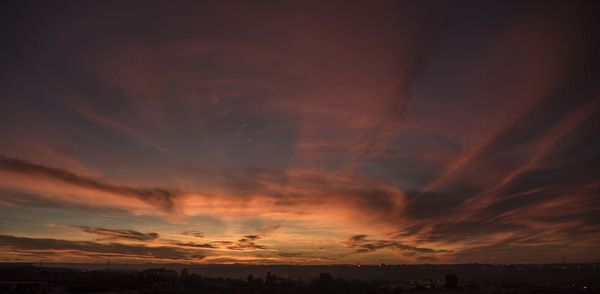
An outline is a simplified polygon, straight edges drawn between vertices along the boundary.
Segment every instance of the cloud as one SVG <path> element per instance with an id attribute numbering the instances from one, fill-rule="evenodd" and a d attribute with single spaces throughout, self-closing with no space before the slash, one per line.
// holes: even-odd
<path id="1" fill-rule="evenodd" d="M 243 239 L 240 239 L 240 241 L 254 241 L 260 239 L 261 237 L 257 235 L 245 235 Z"/>
<path id="2" fill-rule="evenodd" d="M 87 226 L 78 226 L 82 231 L 100 236 L 105 238 L 112 239 L 123 239 L 141 241 L 150 241 L 155 240 L 159 238 L 159 234 L 151 232 L 149 233 L 144 233 L 133 230 L 118 229 L 95 228 Z"/>
<path id="3" fill-rule="evenodd" d="M 178 242 L 176 241 L 171 244 L 178 246 L 189 247 L 200 248 L 215 249 L 220 248 L 215 245 L 211 243 L 205 243 L 185 242 Z"/>
<path id="4" fill-rule="evenodd" d="M 408 191 L 406 193 L 408 200 L 406 211 L 409 217 L 413 219 L 423 219 L 434 218 L 442 216 L 446 216 L 454 214 L 456 210 L 464 200 L 465 196 L 463 195 L 469 191 L 456 192 L 455 194 L 432 192 L 426 192 L 422 193 L 415 191 Z"/>
<path id="5" fill-rule="evenodd" d="M 267 247 L 263 245 L 256 244 L 257 239 L 258 240 L 262 238 L 261 237 L 257 235 L 246 235 L 246 236 L 227 246 L 226 247 L 227 249 L 234 250 L 262 250 L 267 249 Z"/>
<path id="6" fill-rule="evenodd" d="M 199 238 L 203 238 L 204 236 L 204 234 L 202 232 L 198 231 L 186 231 L 182 232 L 183 235 L 196 237 Z"/>
<path id="7" fill-rule="evenodd" d="M 449 223 L 435 224 L 429 233 L 424 238 L 428 241 L 434 242 L 441 241 L 448 243 L 457 242 L 465 240 L 477 240 L 478 237 L 494 235 L 500 233 L 519 232 L 527 228 L 523 226 L 515 224 L 491 223 L 472 221 L 464 221 L 466 222 Z"/>
<path id="8" fill-rule="evenodd" d="M 367 238 L 369 236 L 361 234 L 362 235 L 354 235 L 347 239 L 344 243 L 348 248 L 355 249 L 355 253 L 367 253 L 376 251 L 387 248 L 396 249 L 402 251 L 407 251 L 424 254 L 437 253 L 447 253 L 451 251 L 447 250 L 437 250 L 429 248 L 417 247 L 403 244 L 397 241 L 391 240 L 371 240 Z"/>
<path id="9" fill-rule="evenodd" d="M 30 178 L 45 178 L 64 183 L 70 185 L 100 191 L 127 197 L 134 197 L 165 211 L 170 212 L 174 211 L 176 200 L 179 194 L 177 192 L 161 188 L 135 188 L 122 185 L 118 185 L 108 182 L 79 175 L 67 170 L 41 165 L 23 160 L 11 158 L 0 155 L 0 170 L 25 175 Z"/>
<path id="10" fill-rule="evenodd" d="M 368 236 L 363 234 L 358 234 L 360 235 L 354 235 L 349 238 L 351 242 L 365 242 Z"/>
<path id="11" fill-rule="evenodd" d="M 232 241 L 213 241 L 210 243 L 215 244 L 219 246 L 224 245 L 230 245 L 235 243 Z"/>
<path id="12" fill-rule="evenodd" d="M 127 211 L 117 207 L 112 206 L 106 207 L 108 206 L 99 207 L 94 205 L 83 203 L 77 203 L 49 197 L 32 192 L 15 189 L 8 189 L 0 188 L 0 202 L 6 205 L 17 206 L 56 208 L 70 210 L 76 209 L 85 211 L 89 213 L 97 213 L 99 212 L 107 214 L 126 214 Z"/>
<path id="13" fill-rule="evenodd" d="M 76 251 L 89 256 L 100 255 L 109 256 L 114 255 L 125 258 L 142 258 L 172 260 L 198 260 L 203 258 L 201 252 L 186 250 L 182 250 L 176 247 L 169 247 L 165 246 L 153 247 L 141 245 L 132 245 L 116 243 L 103 243 L 84 241 L 74 241 L 57 239 L 20 237 L 7 235 L 0 235 L 0 246 L 7 247 L 12 250 L 24 253 L 36 253 L 42 256 L 48 252 L 54 252 L 57 254 L 62 254 L 66 251 Z"/>
<path id="14" fill-rule="evenodd" d="M 11 26 L 19 29 L 4 47 L 18 53 L 5 66 L 0 96 L 5 106 L 0 111 L 0 208 L 25 214 L 33 207 L 42 214 L 54 207 L 58 218 L 70 217 L 75 207 L 95 216 L 116 212 L 135 220 L 140 232 L 95 228 L 95 235 L 137 241 L 174 220 L 196 226 L 195 217 L 215 217 L 224 221 L 201 226 L 202 231 L 183 231 L 182 240 L 151 239 L 185 250 L 227 251 L 239 260 L 273 252 L 300 252 L 334 243 L 338 246 L 326 252 L 334 257 L 346 251 L 394 255 L 394 260 L 413 252 L 417 263 L 429 250 L 452 249 L 433 253 L 443 261 L 458 262 L 499 249 L 508 263 L 511 257 L 534 254 L 530 245 L 555 255 L 548 243 L 569 251 L 587 250 L 600 237 L 596 183 L 600 158 L 598 81 L 600 77 L 597 32 L 593 11 L 584 4 L 550 3 L 481 5 L 467 9 L 389 1 L 373 5 L 345 4 L 317 4 L 306 2 L 266 5 L 223 2 L 157 7 L 104 3 L 83 8 L 57 2 L 17 12 Z M 240 226 L 246 236 L 230 241 L 210 241 L 213 234 L 229 233 Z M 353 261 L 372 261 L 372 254 L 352 254 Z M 46 10 L 78 13 L 47 14 L 41 19 L 34 16 Z M 364 232 L 346 240 L 342 249 L 338 240 L 355 232 Z M 158 213 L 160 226 L 143 218 Z M 107 17 L 115 20 L 105 26 L 94 25 Z M 101 226 L 121 228 L 109 220 Z"/>
<path id="15" fill-rule="evenodd" d="M 198 248 L 213 249 L 226 250 L 243 251 L 262 250 L 267 249 L 267 247 L 256 243 L 256 241 L 261 239 L 261 236 L 255 235 L 246 235 L 241 238 L 237 240 L 233 241 L 226 241 L 220 240 L 201 243 L 195 242 L 189 242 L 174 240 L 163 240 L 172 245 L 183 247 Z"/>
<path id="16" fill-rule="evenodd" d="M 100 126 L 106 127 L 116 131 L 140 143 L 155 149 L 162 152 L 181 159 L 180 155 L 164 147 L 158 145 L 150 141 L 147 137 L 140 133 L 116 121 L 114 121 L 93 112 L 86 110 L 80 109 L 79 112 L 83 116 L 90 121 Z"/>
<path id="17" fill-rule="evenodd" d="M 254 231 L 259 235 L 261 236 L 268 235 L 278 230 L 283 226 L 280 225 L 264 225 L 262 226 L 254 227 L 253 230 Z"/>

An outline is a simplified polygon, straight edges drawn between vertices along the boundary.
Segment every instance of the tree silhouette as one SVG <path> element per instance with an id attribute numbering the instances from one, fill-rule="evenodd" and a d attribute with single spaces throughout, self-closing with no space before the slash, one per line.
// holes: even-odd
<path id="1" fill-rule="evenodd" d="M 329 273 L 321 273 L 317 279 L 313 281 L 313 285 L 321 287 L 326 286 L 327 286 L 333 283 L 334 280 L 332 275 Z"/>
<path id="2" fill-rule="evenodd" d="M 448 289 L 456 289 L 458 284 L 458 278 L 456 275 L 452 274 L 448 274 L 445 276 L 446 284 L 445 282 L 445 287 Z"/>
<path id="3" fill-rule="evenodd" d="M 273 283 L 277 280 L 277 276 L 275 275 L 273 275 L 269 272 L 268 271 L 266 276 L 265 283 L 265 284 L 270 285 L 275 284 Z"/>

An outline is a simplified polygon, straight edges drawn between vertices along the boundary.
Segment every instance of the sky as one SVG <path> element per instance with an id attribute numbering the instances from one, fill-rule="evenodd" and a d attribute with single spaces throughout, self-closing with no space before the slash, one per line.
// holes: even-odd
<path id="1" fill-rule="evenodd" d="M 26 261 L 104 263 L 107 258 L 117 263 L 373 264 L 385 263 L 539 263 L 600 261 L 600 53 L 595 1 L 41 1 L 3 1 L 0 20 L 3 43 L 0 56 L 0 262 Z"/>

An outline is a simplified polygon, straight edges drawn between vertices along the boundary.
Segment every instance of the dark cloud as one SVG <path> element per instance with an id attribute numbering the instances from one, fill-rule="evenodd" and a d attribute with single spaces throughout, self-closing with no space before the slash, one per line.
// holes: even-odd
<path id="1" fill-rule="evenodd" d="M 257 235 L 245 235 L 245 236 L 237 241 L 232 243 L 225 247 L 228 249 L 233 250 L 262 250 L 267 249 L 267 247 L 263 245 L 256 244 L 257 239 L 258 240 L 262 238 L 261 237 Z"/>
<path id="2" fill-rule="evenodd" d="M 469 195 L 468 192 L 450 194 L 446 193 L 428 192 L 422 193 L 415 191 L 408 191 L 406 193 L 408 201 L 406 212 L 410 218 L 421 219 L 441 217 L 454 214 L 456 209 L 467 197 L 464 195 Z"/>
<path id="3" fill-rule="evenodd" d="M 264 226 L 260 226 L 253 228 L 253 230 L 262 236 L 270 234 L 278 230 L 283 226 L 279 225 L 262 225 Z"/>
<path id="4" fill-rule="evenodd" d="M 121 209 L 114 207 L 100 207 L 78 203 L 76 203 L 49 198 L 32 192 L 12 189 L 4 189 L 0 188 L 0 200 L 8 204 L 22 206 L 42 207 L 57 208 L 71 210 L 75 209 L 88 212 L 101 212 L 105 214 L 127 214 L 126 210 Z"/>
<path id="5" fill-rule="evenodd" d="M 389 191 L 382 188 L 380 189 L 359 189 L 348 191 L 343 191 L 339 194 L 349 198 L 346 200 L 354 202 L 360 207 L 364 209 L 365 213 L 371 214 L 379 220 L 394 221 L 400 213 L 402 208 L 400 204 L 398 192 Z"/>
<path id="6" fill-rule="evenodd" d="M 447 223 L 434 225 L 429 233 L 425 236 L 423 236 L 423 241 L 434 242 L 438 241 L 455 242 L 466 240 L 478 237 L 492 235 L 497 233 L 510 232 L 519 232 L 527 229 L 528 228 L 522 225 L 488 222 L 467 221 L 463 222 Z"/>
<path id="7" fill-rule="evenodd" d="M 362 234 L 358 235 L 354 235 L 350 237 L 350 240 L 353 242 L 363 242 L 367 240 L 365 239 L 369 236 Z"/>
<path id="8" fill-rule="evenodd" d="M 349 238 L 343 243 L 349 248 L 355 249 L 355 253 L 364 253 L 373 252 L 382 249 L 386 248 L 397 249 L 401 251 L 408 251 L 412 252 L 425 254 L 434 253 L 446 253 L 451 251 L 445 250 L 434 250 L 436 249 L 418 247 L 402 244 L 403 243 L 393 240 L 371 240 L 367 238 L 369 236 L 360 234 L 362 235 L 354 235 Z"/>
<path id="9" fill-rule="evenodd" d="M 242 240 L 245 241 L 252 241 L 260 239 L 261 237 L 257 235 L 245 235 L 243 239 L 239 240 L 242 241 Z"/>
<path id="10" fill-rule="evenodd" d="M 181 233 L 183 234 L 183 235 L 196 237 L 199 238 L 203 238 L 204 236 L 204 234 L 202 232 L 198 231 L 186 231 Z"/>
<path id="11" fill-rule="evenodd" d="M 252 254 L 255 256 L 258 257 L 268 257 L 272 258 L 283 257 L 285 263 L 285 260 L 294 260 L 299 262 L 304 261 L 310 262 L 314 262 L 333 261 L 342 256 L 341 254 L 329 255 L 326 254 L 320 255 L 313 251 L 263 251 Z"/>
<path id="12" fill-rule="evenodd" d="M 218 245 L 230 245 L 236 243 L 232 241 L 213 241 L 210 243 Z"/>
<path id="13" fill-rule="evenodd" d="M 424 226 L 424 224 L 420 223 L 417 224 L 408 226 L 397 232 L 396 232 L 395 236 L 399 238 L 403 237 L 410 236 L 417 234 Z"/>
<path id="14" fill-rule="evenodd" d="M 104 254 L 108 255 L 115 254 L 127 257 L 158 258 L 159 259 L 184 260 L 192 258 L 192 254 L 200 256 L 199 252 L 181 250 L 180 248 L 163 246 L 159 247 L 152 247 L 140 245 L 129 245 L 117 243 L 101 243 L 85 241 L 73 241 L 56 239 L 20 237 L 5 235 L 0 235 L 0 245 L 25 252 L 31 251 L 31 252 L 43 250 L 46 251 L 61 251 L 68 250 L 81 251 L 90 254 Z"/>
<path id="15" fill-rule="evenodd" d="M 597 242 L 586 242 L 580 243 L 576 237 L 571 240 L 544 240 L 543 234 L 534 234 L 530 233 L 513 233 L 510 237 L 488 245 L 477 246 L 470 248 L 462 249 L 455 252 L 457 258 L 466 262 L 500 262 L 504 260 L 509 260 L 516 263 L 536 263 L 547 262 L 546 260 L 559 260 L 566 255 L 572 260 L 576 260 L 576 262 L 584 262 L 590 259 L 590 251 L 597 247 Z M 578 248 L 565 251 L 565 247 L 573 243 L 577 243 Z M 591 253 L 592 260 L 599 255 L 596 253 Z M 516 250 L 524 254 L 515 255 Z"/>
<path id="16" fill-rule="evenodd" d="M 187 247 L 201 248 L 214 249 L 219 248 L 219 247 L 211 243 L 205 243 L 185 242 L 178 242 L 176 241 L 172 243 L 173 245 Z"/>
<path id="17" fill-rule="evenodd" d="M 306 253 L 302 252 L 279 252 L 278 255 L 282 257 L 297 257 L 306 255 Z"/>
<path id="18" fill-rule="evenodd" d="M 256 243 L 257 240 L 261 239 L 261 237 L 257 235 L 246 235 L 242 238 L 235 241 L 212 241 L 203 243 L 191 242 L 185 242 L 174 240 L 162 240 L 168 242 L 169 244 L 177 246 L 194 248 L 217 249 L 240 250 L 240 251 L 247 250 L 260 250 L 267 249 L 267 247 Z"/>
<path id="19" fill-rule="evenodd" d="M 175 207 L 175 202 L 179 193 L 161 188 L 135 188 L 127 186 L 117 185 L 108 182 L 79 175 L 67 170 L 41 165 L 18 159 L 10 158 L 0 154 L 0 169 L 2 170 L 26 175 L 30 177 L 44 177 L 78 187 L 87 188 L 129 197 L 135 197 L 165 211 L 173 211 Z"/>
<path id="20" fill-rule="evenodd" d="M 201 175 L 205 179 L 209 179 L 213 182 L 217 182 L 222 183 L 223 187 L 232 193 L 239 195 L 250 195 L 259 193 L 272 194 L 278 193 L 270 189 L 268 183 L 274 182 L 283 184 L 289 181 L 289 176 L 284 168 L 273 166 L 245 166 L 232 169 L 222 169 L 218 168 L 209 170 L 195 168 L 192 171 Z"/>
<path id="21" fill-rule="evenodd" d="M 144 233 L 137 231 L 133 230 L 121 229 L 115 229 L 97 228 L 86 226 L 78 226 L 82 231 L 100 236 L 109 239 L 123 239 L 141 241 L 150 241 L 155 240 L 159 238 L 159 234 L 151 232 L 149 233 Z"/>

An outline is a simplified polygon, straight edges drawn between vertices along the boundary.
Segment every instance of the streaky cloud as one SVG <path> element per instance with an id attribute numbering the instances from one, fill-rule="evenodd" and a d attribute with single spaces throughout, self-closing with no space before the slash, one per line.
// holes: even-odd
<path id="1" fill-rule="evenodd" d="M 44 177 L 74 186 L 81 187 L 114 194 L 127 197 L 134 197 L 165 211 L 170 212 L 174 212 L 176 200 L 180 193 L 162 188 L 137 188 L 121 185 L 114 184 L 109 182 L 80 175 L 64 169 L 46 166 L 23 160 L 7 157 L 0 154 L 0 170 L 27 175 L 30 177 Z"/>
<path id="2" fill-rule="evenodd" d="M 93 234 L 110 239 L 124 239 L 140 241 L 150 241 L 155 240 L 159 238 L 159 234 L 153 232 L 147 233 L 143 233 L 138 231 L 126 229 L 117 229 L 97 228 L 86 226 L 77 226 L 84 232 Z"/>
<path id="3" fill-rule="evenodd" d="M 6 247 L 26 252 L 45 254 L 45 251 L 61 251 L 70 250 L 83 252 L 89 254 L 104 255 L 109 256 L 113 254 L 122 255 L 126 257 L 151 258 L 173 260 L 187 260 L 191 259 L 198 260 L 203 258 L 201 254 L 203 252 L 181 250 L 180 248 L 167 246 L 153 247 L 142 245 L 135 245 L 116 243 L 104 243 L 85 241 L 76 241 L 45 238 L 32 238 L 7 235 L 0 235 L 0 247 Z"/>
<path id="4" fill-rule="evenodd" d="M 404 244 L 398 241 L 392 240 L 373 240 L 366 238 L 369 236 L 362 234 L 354 235 L 348 238 L 344 243 L 347 247 L 355 250 L 354 253 L 367 253 L 372 252 L 386 248 L 397 249 L 401 251 L 408 251 L 416 253 L 424 254 L 439 253 L 447 253 L 451 251 L 447 250 L 438 250 L 430 248 L 412 246 Z"/>

